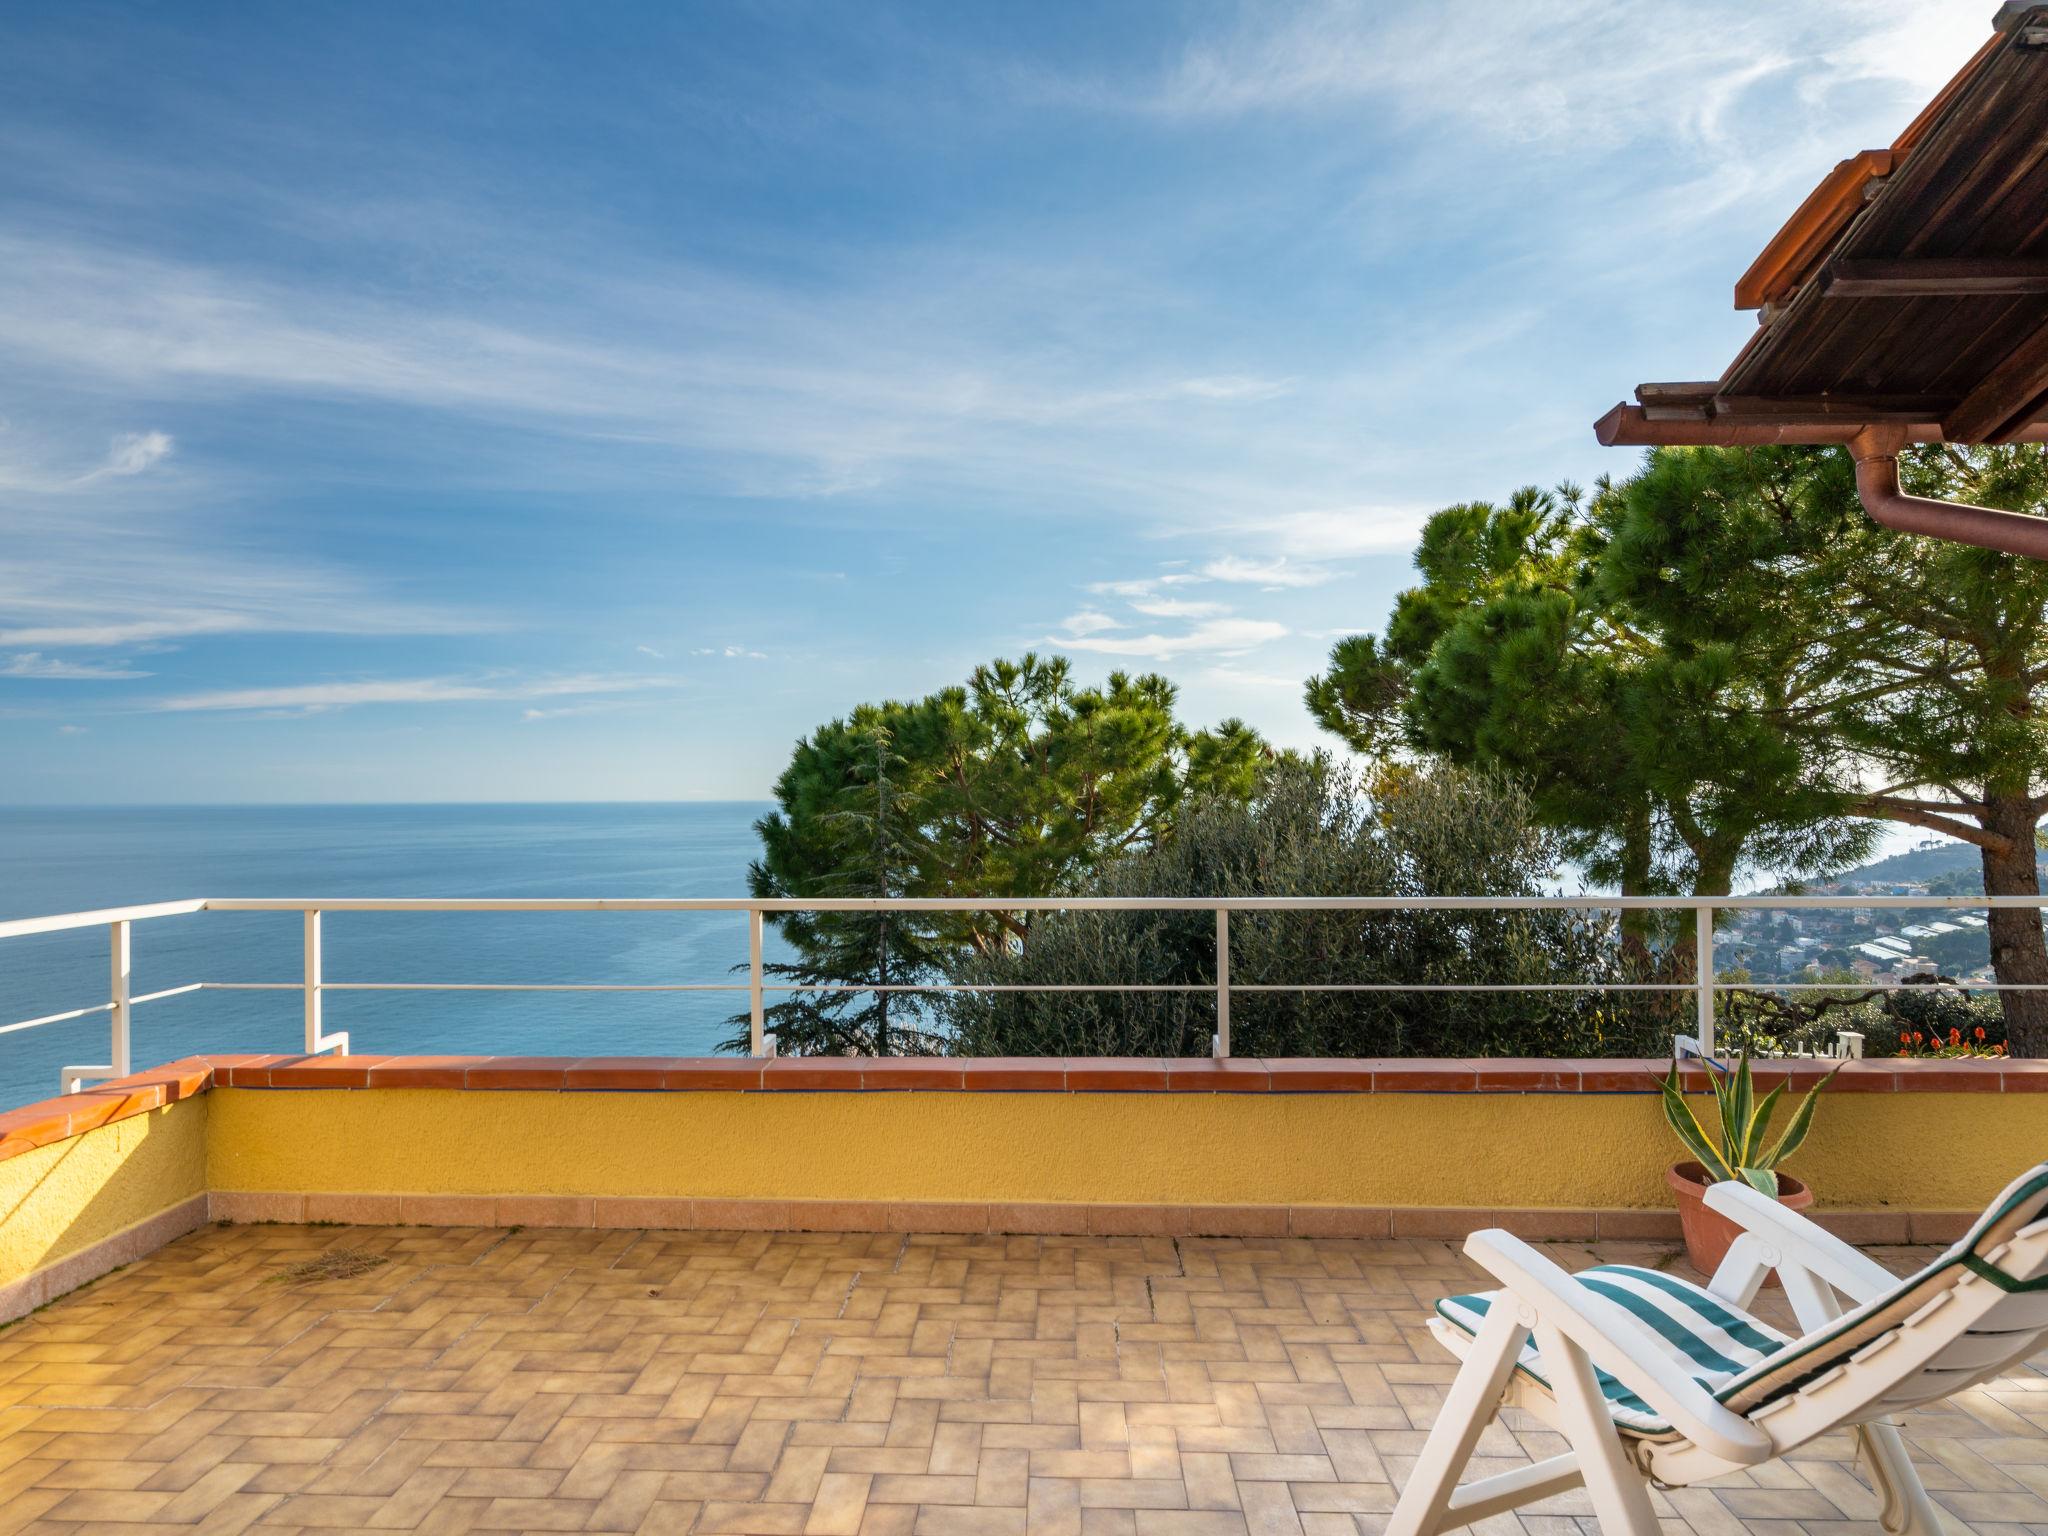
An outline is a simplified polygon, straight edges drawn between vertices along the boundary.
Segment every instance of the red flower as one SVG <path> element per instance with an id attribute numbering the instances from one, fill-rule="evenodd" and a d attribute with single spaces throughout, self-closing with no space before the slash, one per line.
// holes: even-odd
<path id="1" fill-rule="evenodd" d="M 1977 1042 L 1981 1043 L 1985 1041 L 1986 1037 L 1986 1030 L 1981 1026 L 1977 1026 L 1974 1031 L 1974 1037 Z"/>
<path id="2" fill-rule="evenodd" d="M 1961 1042 L 1961 1032 L 1959 1028 L 1952 1027 L 1949 1037 L 1949 1042 L 1951 1046 L 1958 1046 Z"/>
<path id="3" fill-rule="evenodd" d="M 1924 1038 L 1922 1032 L 1915 1031 L 1912 1036 L 1912 1041 L 1915 1046 L 1921 1045 Z"/>

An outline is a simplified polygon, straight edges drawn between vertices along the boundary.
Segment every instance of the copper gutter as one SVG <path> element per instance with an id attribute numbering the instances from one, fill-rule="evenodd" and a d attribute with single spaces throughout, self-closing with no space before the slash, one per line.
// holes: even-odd
<path id="1" fill-rule="evenodd" d="M 1720 419 L 1651 420 L 1640 406 L 1618 404 L 1596 424 L 1597 439 L 1605 446 L 1844 446 L 1853 455 L 1858 495 L 1870 518 L 1887 528 L 2048 561 L 2048 518 L 1908 495 L 1900 487 L 1897 458 L 1905 446 L 1945 441 L 1939 423 L 1814 422 L 1791 424 Z M 2048 422 L 2033 422 L 2011 441 L 2048 442 Z"/>
<path id="2" fill-rule="evenodd" d="M 1855 462 L 1855 479 L 1859 498 L 1872 519 L 1889 529 L 1942 539 L 2039 560 L 2048 560 L 2048 518 L 1909 495 L 1900 490 L 1898 456 L 1909 440 L 1909 429 L 1891 426 L 1869 426 L 1858 432 L 1848 445 Z"/>

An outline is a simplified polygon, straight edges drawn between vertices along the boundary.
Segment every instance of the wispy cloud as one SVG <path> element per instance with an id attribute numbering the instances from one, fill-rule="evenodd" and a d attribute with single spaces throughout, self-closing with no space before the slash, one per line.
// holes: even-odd
<path id="1" fill-rule="evenodd" d="M 1203 676 L 1208 680 L 1229 688 L 1282 694 L 1290 698 L 1299 698 L 1304 685 L 1302 678 L 1250 669 L 1225 662 L 1213 664 L 1204 669 Z"/>
<path id="2" fill-rule="evenodd" d="M 768 659 L 765 652 L 742 645 L 729 644 L 725 645 L 696 648 L 689 653 L 694 656 L 730 659 L 742 659 L 763 660 Z"/>
<path id="3" fill-rule="evenodd" d="M 415 635 L 476 633 L 504 626 L 495 615 L 395 597 L 368 574 L 318 561 L 254 554 L 186 517 L 182 506 L 120 503 L 40 508 L 32 502 L 11 513 L 9 537 L 24 557 L 0 561 L 0 645 L 52 649 L 152 645 L 219 636 L 260 634 Z"/>
<path id="4" fill-rule="evenodd" d="M 108 477 L 125 477 L 141 474 L 168 458 L 173 451 L 174 440 L 170 434 L 155 430 L 138 433 L 127 433 L 116 437 L 103 464 L 79 477 L 75 484 L 86 484 Z"/>
<path id="5" fill-rule="evenodd" d="M 1242 618 L 1222 618 L 1203 623 L 1177 634 L 1154 633 L 1131 636 L 1096 635 L 1077 637 L 1050 637 L 1050 642 L 1072 649 L 1100 654 L 1169 660 L 1185 655 L 1209 653 L 1239 654 L 1288 635 L 1287 626 L 1273 621 Z"/>
<path id="6" fill-rule="evenodd" d="M 522 679 L 495 679 L 452 676 L 322 682 L 269 687 L 216 690 L 161 698 L 146 707 L 163 712 L 224 711 L 317 711 L 363 705 L 434 704 L 635 692 L 680 686 L 677 679 L 659 676 L 585 674 Z"/>
<path id="7" fill-rule="evenodd" d="M 1313 562 L 1389 553 L 1411 547 L 1434 507 L 1420 504 L 1404 506 L 1363 504 L 1355 506 L 1287 511 L 1240 525 L 1237 531 L 1246 537 L 1257 536 L 1284 556 Z"/>
<path id="8" fill-rule="evenodd" d="M 526 723 L 615 713 L 624 710 L 646 707 L 646 701 L 623 699 L 604 699 L 547 708 L 530 707 L 521 711 L 520 720 Z"/>
<path id="9" fill-rule="evenodd" d="M 1261 561 L 1235 556 L 1227 556 L 1208 562 L 1202 569 L 1203 576 L 1210 580 L 1227 583 L 1255 585 L 1268 588 L 1302 588 L 1322 585 L 1334 579 L 1337 573 L 1327 567 L 1292 563 L 1284 557 Z"/>
<path id="10" fill-rule="evenodd" d="M 1219 602 L 1163 597 L 1134 597 L 1128 604 L 1137 613 L 1150 617 L 1177 618 L 1199 618 L 1215 616 L 1229 611 L 1228 605 Z"/>
<path id="11" fill-rule="evenodd" d="M 658 660 L 665 659 L 663 652 L 649 645 L 642 644 L 635 646 L 636 653 Z"/>
<path id="12" fill-rule="evenodd" d="M 25 679 L 98 681 L 139 679 L 151 676 L 149 672 L 93 663 L 69 661 L 30 650 L 0 659 L 0 678 Z"/>
<path id="13" fill-rule="evenodd" d="M 1311 0 L 1303 4 L 1246 6 L 1234 27 L 1192 41 L 1147 90 L 1098 93 L 1099 101 L 1177 118 L 1323 110 L 1361 101 L 1380 101 L 1412 120 L 1461 122 L 1492 139 L 1516 143 L 1580 143 L 1653 128 L 1668 138 L 1718 142 L 1743 94 L 1760 81 L 1789 72 L 1804 78 L 1893 80 L 1926 91 L 1941 82 L 1962 38 L 1981 39 L 1985 17 L 1970 5 L 1904 5 L 1877 10 L 1858 0 L 1811 0 L 1797 8 L 1659 3 L 1617 7 L 1602 0 L 1536 0 L 1506 8 L 1475 0 L 1396 8 L 1374 0 Z"/>
<path id="14" fill-rule="evenodd" d="M 1086 590 L 1098 595 L 1122 597 L 1128 599 L 1142 598 L 1157 591 L 1160 587 L 1198 582 L 1204 578 L 1186 572 L 1171 571 L 1152 577 L 1091 582 Z"/>
<path id="15" fill-rule="evenodd" d="M 1111 306 L 1135 279 L 1103 270 L 1065 272 L 981 252 L 919 260 L 823 299 L 700 266 L 574 274 L 577 303 L 504 310 L 465 294 L 371 299 L 303 270 L 269 278 L 39 231 L 34 236 L 0 229 L 0 355 L 100 387 L 228 398 L 260 392 L 420 407 L 536 426 L 567 435 L 718 455 L 729 487 L 776 495 L 834 495 L 873 487 L 909 468 L 1019 459 L 1023 441 L 1043 430 L 1164 429 L 1188 416 L 1261 406 L 1290 391 L 1286 379 L 1111 361 L 1102 351 L 1060 360 L 988 341 L 988 331 L 1040 309 L 1047 325 L 1072 326 L 1079 310 Z M 534 286 L 568 278 L 530 241 L 522 253 Z M 479 226 L 467 238 L 491 244 L 502 234 Z M 131 461 L 153 451 L 141 443 L 126 450 Z"/>
<path id="16" fill-rule="evenodd" d="M 1060 628 L 1067 635 L 1079 637 L 1116 629 L 1122 627 L 1119 621 L 1109 615 L 1098 610 L 1089 609 L 1071 614 L 1061 621 Z"/>

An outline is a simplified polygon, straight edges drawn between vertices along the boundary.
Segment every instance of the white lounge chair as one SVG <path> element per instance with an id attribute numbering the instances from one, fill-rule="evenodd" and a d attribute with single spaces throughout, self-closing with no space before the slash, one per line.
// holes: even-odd
<path id="1" fill-rule="evenodd" d="M 1463 1363 L 1392 1516 L 1387 1536 L 1433 1536 L 1583 1484 L 1605 1536 L 1655 1536 L 1648 1484 L 1684 1486 L 1776 1459 L 1836 1428 L 1854 1426 L 1883 1502 L 1881 1524 L 1887 1532 L 1937 1536 L 1943 1527 L 1889 1416 L 1964 1390 L 2024 1360 L 2048 1342 L 2048 1162 L 2013 1181 L 1963 1238 L 1920 1272 L 1901 1280 L 1814 1223 L 1739 1182 L 1714 1184 L 1706 1202 L 1745 1229 L 1706 1287 L 1658 1270 L 1607 1264 L 1573 1275 L 1504 1230 L 1475 1232 L 1465 1254 L 1501 1282 L 1501 1290 L 1440 1300 L 1430 1329 Z M 1457 1482 L 1486 1426 L 1504 1404 L 1523 1408 L 1567 1439 L 1567 1453 L 1461 1486 Z M 1748 1311 L 1767 1274 L 1777 1271 L 1802 1331 L 1791 1338 Z"/>

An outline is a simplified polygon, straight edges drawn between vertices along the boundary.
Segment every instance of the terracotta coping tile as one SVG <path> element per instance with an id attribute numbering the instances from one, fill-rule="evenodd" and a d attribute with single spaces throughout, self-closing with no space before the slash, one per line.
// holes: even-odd
<path id="1" fill-rule="evenodd" d="M 475 1089 L 523 1089 L 560 1090 L 564 1085 L 565 1072 L 576 1058 L 534 1056 L 493 1056 L 468 1069 L 467 1087 Z"/>
<path id="2" fill-rule="evenodd" d="M 1577 1063 L 1571 1060 L 1528 1058 L 1486 1058 L 1475 1061 L 1477 1092 L 1517 1092 L 1578 1093 L 1581 1087 L 1581 1076 Z"/>
<path id="3" fill-rule="evenodd" d="M 1095 1058 L 1067 1057 L 1063 1063 L 1068 1091 L 1165 1091 L 1167 1084 L 1166 1062 L 1152 1058 Z"/>
<path id="4" fill-rule="evenodd" d="M 1476 1092 L 1478 1088 L 1479 1062 L 1423 1058 L 1373 1059 L 1373 1091 L 1377 1093 L 1396 1092 Z"/>
<path id="5" fill-rule="evenodd" d="M 269 1069 L 273 1064 L 296 1062 L 300 1057 L 278 1054 L 261 1054 L 231 1058 L 215 1067 L 214 1086 L 237 1087 L 269 1087 Z"/>
<path id="6" fill-rule="evenodd" d="M 964 1088 L 970 1091 L 1063 1091 L 1066 1087 L 1065 1061 L 1060 1058 L 989 1058 L 963 1058 Z"/>
<path id="7" fill-rule="evenodd" d="M 71 1134 L 68 1109 L 59 1101 L 46 1101 L 0 1113 L 0 1158 L 11 1157 L 35 1147 L 64 1139 Z"/>
<path id="8" fill-rule="evenodd" d="M 1232 1058 L 1223 1060 L 1208 1059 L 1178 1060 L 1165 1063 L 1166 1089 L 1175 1092 L 1269 1092 L 1271 1085 L 1266 1063 L 1260 1058 Z"/>
<path id="9" fill-rule="evenodd" d="M 1663 1076 L 1668 1069 L 1669 1061 L 1626 1058 L 1586 1058 L 1569 1063 L 1577 1070 L 1580 1093 L 1647 1093 L 1656 1091 L 1652 1078 Z"/>
<path id="10" fill-rule="evenodd" d="M 674 1058 L 646 1057 L 586 1057 L 566 1064 L 563 1076 L 563 1087 L 573 1090 L 653 1091 L 662 1090 L 664 1071 L 674 1064 Z"/>
<path id="11" fill-rule="evenodd" d="M 764 1063 L 762 1085 L 765 1090 L 826 1091 L 856 1091 L 860 1088 L 863 1063 L 860 1058 L 799 1057 L 774 1057 Z"/>
<path id="12" fill-rule="evenodd" d="M 962 1058 L 906 1057 L 902 1058 L 861 1058 L 861 1087 L 870 1090 L 962 1090 L 965 1086 L 965 1064 Z"/>
<path id="13" fill-rule="evenodd" d="M 424 1088 L 464 1088 L 469 1086 L 468 1075 L 470 1069 L 485 1064 L 491 1058 L 468 1056 L 387 1057 L 371 1067 L 368 1076 L 368 1086 L 375 1088 L 407 1087 Z"/>
<path id="14" fill-rule="evenodd" d="M 1888 1068 L 1896 1092 L 1969 1092 L 1998 1093 L 2007 1091 L 2007 1074 L 2002 1071 L 1984 1071 L 1978 1062 L 1966 1059 L 1919 1061 L 1891 1058 L 1880 1064 Z"/>
<path id="15" fill-rule="evenodd" d="M 747 1057 L 716 1057 L 712 1058 L 672 1058 L 664 1066 L 661 1085 L 666 1089 L 680 1091 L 753 1091 L 762 1088 L 764 1061 Z"/>
<path id="16" fill-rule="evenodd" d="M 304 1057 L 271 1066 L 268 1073 L 268 1086 L 275 1088 L 367 1088 L 370 1084 L 370 1070 L 376 1065 L 394 1058 L 382 1056 L 358 1055 L 323 1055 Z"/>
<path id="17" fill-rule="evenodd" d="M 1373 1070 L 1370 1062 L 1341 1059 L 1266 1059 L 1269 1091 L 1281 1093 L 1296 1092 L 1371 1092 L 1373 1087 Z"/>

